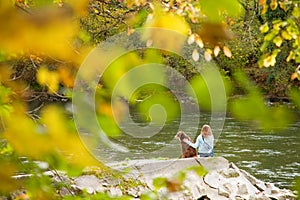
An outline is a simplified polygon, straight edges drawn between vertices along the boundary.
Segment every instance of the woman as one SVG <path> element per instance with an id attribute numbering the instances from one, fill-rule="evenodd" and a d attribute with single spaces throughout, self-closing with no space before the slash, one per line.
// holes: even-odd
<path id="1" fill-rule="evenodd" d="M 193 143 L 187 140 L 184 140 L 184 142 L 188 144 L 190 146 L 196 149 L 197 147 L 198 149 L 198 156 L 203 157 L 213 157 L 214 155 L 214 137 L 212 133 L 212 131 L 209 125 L 203 125 L 200 135 L 197 138 L 195 143 Z"/>

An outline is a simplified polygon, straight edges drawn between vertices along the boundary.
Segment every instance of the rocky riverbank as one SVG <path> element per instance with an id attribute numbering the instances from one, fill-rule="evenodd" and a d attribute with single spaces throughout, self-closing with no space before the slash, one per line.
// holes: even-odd
<path id="1" fill-rule="evenodd" d="M 155 159 L 149 160 L 131 160 L 120 162 L 112 163 L 108 165 L 113 171 L 90 167 L 85 170 L 81 176 L 73 178 L 66 176 L 63 172 L 51 171 L 46 171 L 45 174 L 51 177 L 54 185 L 65 185 L 57 190 L 58 197 L 73 196 L 79 196 L 83 194 L 93 195 L 102 194 L 108 197 L 116 197 L 140 199 L 155 199 L 210 200 L 293 200 L 297 198 L 296 193 L 290 190 L 278 188 L 273 183 L 267 183 L 257 179 L 244 170 L 240 169 L 233 163 L 229 163 L 229 161 L 222 157 L 216 157 L 212 158 L 197 158 L 177 159 L 159 160 Z M 17 179 L 31 177 L 30 176 L 15 177 Z"/>
<path id="2" fill-rule="evenodd" d="M 205 168 L 207 172 L 202 178 L 195 171 L 191 170 L 186 171 L 185 179 L 182 184 L 183 190 L 176 192 L 170 192 L 166 189 L 160 189 L 159 193 L 168 195 L 168 199 L 197 199 L 226 200 L 231 199 L 242 200 L 246 199 L 257 200 L 265 200 L 269 199 L 276 200 L 287 200 L 296 199 L 296 195 L 292 191 L 285 189 L 281 189 L 275 186 L 271 183 L 266 183 L 257 179 L 245 171 L 239 168 L 234 164 L 222 157 L 217 157 L 213 158 L 194 158 L 170 160 L 146 160 L 130 161 L 122 163 L 117 163 L 110 165 L 114 168 L 119 169 L 124 169 L 127 167 L 131 167 L 131 172 L 125 176 L 139 178 L 149 186 L 153 190 L 152 180 L 158 177 L 165 177 L 171 179 L 178 172 L 192 166 L 201 166 Z"/>

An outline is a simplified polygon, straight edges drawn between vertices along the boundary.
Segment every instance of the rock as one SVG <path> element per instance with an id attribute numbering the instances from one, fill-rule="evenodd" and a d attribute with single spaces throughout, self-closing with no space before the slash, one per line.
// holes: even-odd
<path id="1" fill-rule="evenodd" d="M 116 197 L 122 196 L 123 194 L 121 189 L 117 187 L 111 187 L 108 191 L 111 196 Z"/>
<path id="2" fill-rule="evenodd" d="M 182 186 L 186 190 L 179 192 L 168 193 L 167 189 L 162 189 L 158 191 L 160 196 L 168 195 L 168 199 L 188 199 L 237 200 L 252 200 L 289 199 L 293 200 L 296 199 L 295 195 L 289 190 L 283 190 L 276 187 L 272 184 L 266 183 L 257 179 L 244 170 L 239 169 L 236 165 L 221 157 L 216 157 L 212 158 L 193 158 L 181 159 L 159 160 L 147 160 L 127 161 L 124 163 L 116 163 L 109 165 L 114 169 L 120 170 L 130 167 L 132 170 L 125 176 L 138 178 L 147 184 L 153 190 L 152 180 L 157 177 L 164 177 L 168 179 L 174 177 L 174 175 L 180 171 L 185 170 L 185 179 Z M 184 169 L 193 166 L 203 166 L 208 172 L 204 177 L 200 177 L 193 171 Z M 137 197 L 134 193 L 130 196 Z"/>
<path id="3" fill-rule="evenodd" d="M 248 194 L 248 190 L 246 184 L 242 183 L 238 183 L 237 186 L 237 194 L 240 195 L 247 195 Z"/>
<path id="4" fill-rule="evenodd" d="M 250 200 L 272 200 L 263 194 L 260 194 L 254 195 L 254 194 L 250 196 L 249 199 Z"/>
<path id="5" fill-rule="evenodd" d="M 65 187 L 63 187 L 59 190 L 59 194 L 63 197 L 66 196 L 70 196 L 75 195 L 75 192 Z"/>
<path id="6" fill-rule="evenodd" d="M 230 193 L 226 190 L 223 188 L 218 188 L 218 194 L 227 198 L 231 197 L 230 196 Z"/>
<path id="7" fill-rule="evenodd" d="M 228 178 L 235 178 L 239 176 L 239 172 L 235 169 L 230 168 L 228 169 L 227 169 L 220 171 L 220 173 L 223 177 Z"/>
<path id="8" fill-rule="evenodd" d="M 79 189 L 82 190 L 86 190 L 87 193 L 92 194 L 96 193 L 97 192 L 104 192 L 105 190 L 105 189 L 102 185 L 97 177 L 93 175 L 82 175 L 84 176 L 80 176 L 74 180 L 74 187 Z"/>
<path id="9" fill-rule="evenodd" d="M 205 184 L 206 184 L 212 188 L 216 189 L 220 187 L 224 181 L 225 179 L 219 176 L 221 175 L 216 171 L 212 171 L 214 172 L 211 172 L 206 175 L 205 174 L 204 180 Z"/>

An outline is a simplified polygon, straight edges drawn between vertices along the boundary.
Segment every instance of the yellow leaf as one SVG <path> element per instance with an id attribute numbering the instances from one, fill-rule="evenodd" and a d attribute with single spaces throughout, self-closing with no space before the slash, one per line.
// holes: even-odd
<path id="1" fill-rule="evenodd" d="M 298 80 L 299 74 L 296 72 L 295 72 L 291 75 L 290 79 L 293 80 L 297 78 Z"/>
<path id="2" fill-rule="evenodd" d="M 74 86 L 74 82 L 75 82 L 74 78 L 71 74 L 70 70 L 67 69 L 67 67 L 60 67 L 58 70 L 60 79 L 65 86 L 68 87 L 72 87 Z"/>
<path id="3" fill-rule="evenodd" d="M 266 0 L 259 0 L 259 5 L 262 5 L 266 4 Z"/>
<path id="4" fill-rule="evenodd" d="M 268 5 L 267 4 L 263 4 L 263 8 L 261 12 L 261 15 L 264 15 L 268 10 Z"/>
<path id="5" fill-rule="evenodd" d="M 166 13 L 159 7 L 155 7 L 155 12 L 153 17 L 147 19 L 145 26 L 145 30 L 143 34 L 143 39 L 147 41 L 149 39 L 153 41 L 153 46 L 160 48 L 165 49 L 171 50 L 176 52 L 180 51 L 181 48 L 186 39 L 184 36 L 186 36 L 189 30 L 189 26 L 186 22 L 183 17 L 178 16 L 171 13 Z"/>
<path id="6" fill-rule="evenodd" d="M 95 14 L 98 14 L 99 12 L 100 11 L 94 8 L 93 10 Z"/>
<path id="7" fill-rule="evenodd" d="M 261 27 L 260 25 L 259 31 L 260 29 L 261 33 L 265 33 L 268 32 L 269 28 L 268 23 L 263 24 Z"/>
<path id="8" fill-rule="evenodd" d="M 0 191 L 3 192 L 11 192 L 19 188 L 21 183 L 21 182 L 18 181 L 12 178 L 12 176 L 16 174 L 17 170 L 17 168 L 15 164 L 7 162 L 7 161 L 1 159 L 0 162 Z"/>
<path id="9" fill-rule="evenodd" d="M 230 50 L 227 46 L 223 46 L 223 50 L 224 54 L 228 57 L 231 57 L 232 55 L 232 54 Z"/>
<path id="10" fill-rule="evenodd" d="M 281 34 L 283 38 L 287 40 L 291 40 L 292 38 L 292 36 L 286 31 L 282 31 Z"/>
<path id="11" fill-rule="evenodd" d="M 17 108 L 13 118 L 8 119 L 6 125 L 6 130 L 4 134 L 5 137 L 10 143 L 19 155 L 27 156 L 31 158 L 38 159 L 42 159 L 43 156 L 51 151 L 53 148 L 51 141 L 48 136 L 48 135 L 38 131 L 37 126 L 34 121 L 28 118 L 22 111 Z"/>
<path id="12" fill-rule="evenodd" d="M 193 34 L 191 34 L 188 39 L 188 44 L 193 44 L 195 40 L 195 35 Z"/>
<path id="13" fill-rule="evenodd" d="M 37 80 L 41 85 L 49 87 L 48 88 L 50 93 L 56 92 L 58 90 L 59 86 L 59 77 L 58 73 L 54 71 L 50 71 L 45 67 L 40 67 L 37 73 Z"/>
<path id="14" fill-rule="evenodd" d="M 280 47 L 282 43 L 282 38 L 279 36 L 278 36 L 274 38 L 273 41 L 277 47 Z"/>
<path id="15" fill-rule="evenodd" d="M 201 48 L 205 47 L 204 46 L 202 39 L 201 39 L 198 35 L 195 39 L 196 44 Z"/>
<path id="16" fill-rule="evenodd" d="M 79 137 L 77 133 L 72 131 L 70 128 L 62 110 L 54 106 L 50 106 L 43 109 L 41 117 L 43 122 L 46 127 L 46 131 L 49 136 L 49 141 L 51 141 L 55 147 L 55 149 L 59 149 L 63 154 L 64 156 L 69 158 L 68 161 L 79 166 L 94 165 L 98 164 L 98 161 L 95 160 L 86 149 Z"/>
<path id="17" fill-rule="evenodd" d="M 263 66 L 267 67 L 271 66 L 275 66 L 276 62 L 276 56 L 272 55 L 268 55 L 270 56 L 266 56 L 263 61 Z"/>
<path id="18" fill-rule="evenodd" d="M 284 10 L 286 13 L 287 10 L 287 6 L 286 8 L 285 2 L 281 2 L 280 0 L 279 4 L 280 8 Z"/>
<path id="19" fill-rule="evenodd" d="M 44 85 L 47 83 L 48 69 L 46 67 L 42 67 L 38 70 L 37 75 L 37 80 L 39 84 Z"/>
<path id="20" fill-rule="evenodd" d="M 206 49 L 205 53 L 204 54 L 205 60 L 207 61 L 211 61 L 212 57 L 211 53 L 212 55 L 212 51 L 210 49 Z"/>
<path id="21" fill-rule="evenodd" d="M 194 49 L 192 55 L 192 57 L 194 61 L 198 61 L 199 59 L 199 53 L 197 49 Z"/>
<path id="22" fill-rule="evenodd" d="M 291 60 L 295 59 L 296 56 L 295 55 L 293 51 L 290 51 L 289 55 L 286 59 L 287 63 L 288 62 Z"/>
<path id="23" fill-rule="evenodd" d="M 217 57 L 220 51 L 220 47 L 219 46 L 215 46 L 214 51 L 214 55 Z"/>
<path id="24" fill-rule="evenodd" d="M 271 0 L 270 7 L 272 10 L 276 10 L 276 9 L 278 5 L 277 0 Z"/>

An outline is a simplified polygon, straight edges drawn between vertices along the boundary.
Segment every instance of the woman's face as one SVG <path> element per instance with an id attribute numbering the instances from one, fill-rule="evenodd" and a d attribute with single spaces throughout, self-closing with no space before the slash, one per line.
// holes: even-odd
<path id="1" fill-rule="evenodd" d="M 205 137 L 209 136 L 208 135 L 206 131 L 201 131 L 201 134 Z"/>
<path id="2" fill-rule="evenodd" d="M 207 127 L 203 127 L 202 131 L 201 129 L 201 134 L 205 137 L 209 136 L 209 131 Z"/>

